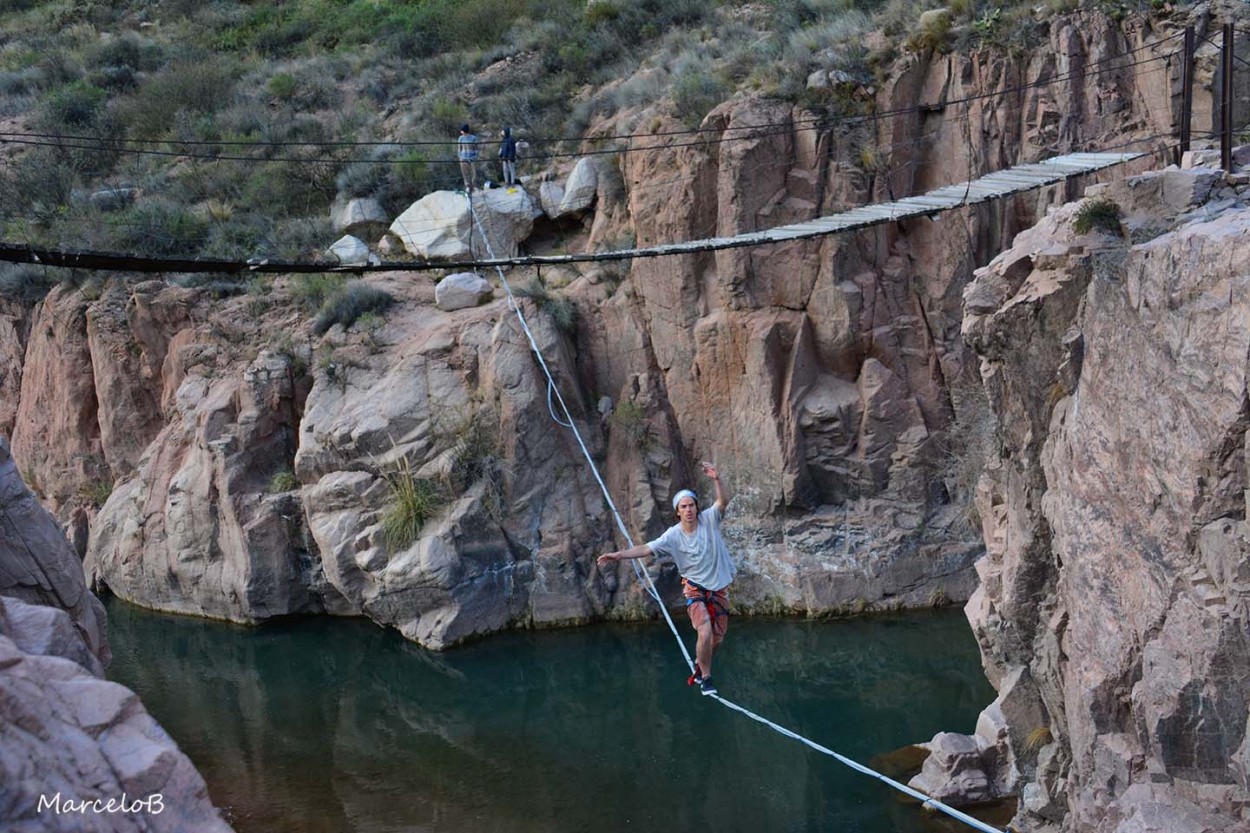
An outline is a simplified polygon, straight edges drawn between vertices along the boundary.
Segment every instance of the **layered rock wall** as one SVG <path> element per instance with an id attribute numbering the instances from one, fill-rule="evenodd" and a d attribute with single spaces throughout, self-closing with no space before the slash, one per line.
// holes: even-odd
<path id="1" fill-rule="evenodd" d="M 1167 830 L 1179 833 L 1249 829 L 1245 750 L 1249 709 L 1243 682 L 1250 669 L 1246 528 L 1246 433 L 1250 426 L 1250 313 L 1246 291 L 1250 286 L 1250 178 L 1198 167 L 1132 178 L 1098 193 L 1122 212 L 1122 222 L 1081 235 L 1073 227 L 1094 199 L 1057 208 L 979 274 L 969 289 L 965 334 L 981 359 L 981 373 L 1002 427 L 1002 456 L 983 479 L 978 501 L 989 554 L 978 565 L 982 583 L 966 608 L 1001 700 L 1041 705 L 998 720 L 1025 781 L 1021 820 L 1028 829 L 1107 831 Z"/>

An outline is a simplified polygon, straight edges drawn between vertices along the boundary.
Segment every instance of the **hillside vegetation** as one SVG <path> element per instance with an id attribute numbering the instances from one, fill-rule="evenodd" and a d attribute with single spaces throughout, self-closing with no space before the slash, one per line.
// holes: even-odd
<path id="1" fill-rule="evenodd" d="M 467 120 L 488 141 L 506 124 L 529 145 L 523 166 L 530 175 L 576 148 L 592 117 L 657 103 L 693 127 L 721 100 L 746 92 L 794 101 L 832 118 L 869 109 L 874 72 L 902 50 L 945 49 L 969 45 L 1008 49 L 1028 39 L 1029 23 L 1072 3 L 1062 0 L 1045 7 L 957 0 L 943 13 L 926 15 L 914 0 L 862 7 L 851 0 L 764 0 L 750 4 L 709 0 L 309 0 L 273 3 L 173 0 L 123 3 L 0 1 L 0 132 L 0 214 L 4 241 L 153 255 L 301 258 L 321 252 L 330 239 L 329 208 L 337 197 L 372 196 L 394 214 L 428 191 L 457 184 L 452 143 L 458 126 Z M 809 90 L 807 76 L 816 69 L 835 72 L 833 85 Z"/>

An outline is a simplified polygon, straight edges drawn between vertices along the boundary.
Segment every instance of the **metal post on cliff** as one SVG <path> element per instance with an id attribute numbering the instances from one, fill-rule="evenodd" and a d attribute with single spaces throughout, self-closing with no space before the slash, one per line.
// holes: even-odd
<path id="1" fill-rule="evenodd" d="M 1232 170 L 1233 81 L 1234 39 L 1234 24 L 1226 22 L 1223 26 L 1223 40 L 1221 54 L 1222 83 L 1221 88 L 1221 165 L 1224 171 L 1228 172 Z"/>
<path id="2" fill-rule="evenodd" d="M 1180 120 L 1179 144 L 1175 161 L 1179 166 L 1183 154 L 1190 150 L 1193 97 L 1194 62 L 1194 48 L 1195 30 L 1191 24 L 1185 28 L 1183 39 L 1182 76 L 1182 102 Z"/>

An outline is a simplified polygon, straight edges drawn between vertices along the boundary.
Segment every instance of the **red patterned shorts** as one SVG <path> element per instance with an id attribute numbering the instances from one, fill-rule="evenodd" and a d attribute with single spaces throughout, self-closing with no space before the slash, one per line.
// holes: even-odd
<path id="1" fill-rule="evenodd" d="M 716 591 L 707 590 L 696 585 L 683 578 L 682 582 L 683 594 L 686 600 L 688 616 L 697 630 L 710 620 L 714 638 L 718 643 L 724 636 L 728 627 L 729 615 L 727 591 L 723 589 Z"/>

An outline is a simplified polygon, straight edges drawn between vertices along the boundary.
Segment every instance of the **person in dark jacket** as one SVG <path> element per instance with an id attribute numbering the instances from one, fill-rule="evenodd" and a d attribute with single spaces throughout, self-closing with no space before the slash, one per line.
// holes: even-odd
<path id="1" fill-rule="evenodd" d="M 501 141 L 498 156 L 501 162 L 502 170 L 502 177 L 504 184 L 509 186 L 517 184 L 516 168 L 517 144 L 511 133 L 510 127 L 505 127 L 501 133 Z"/>

